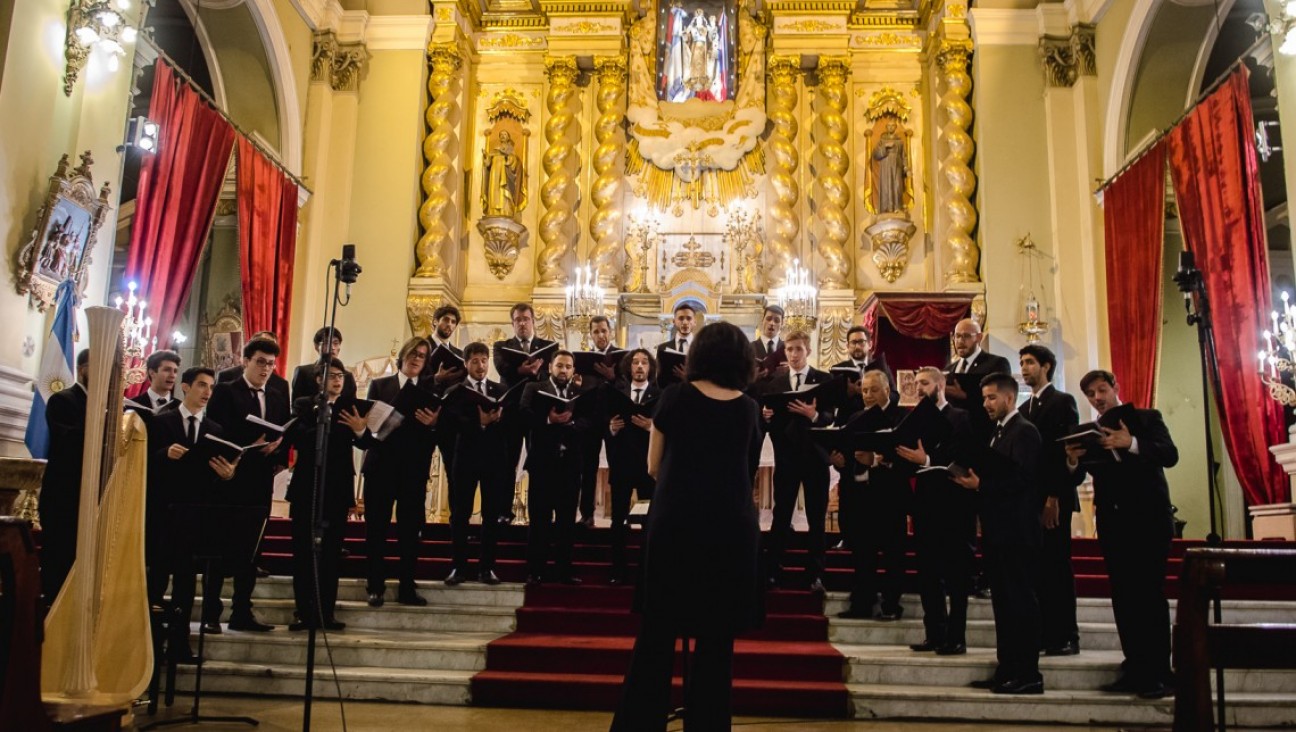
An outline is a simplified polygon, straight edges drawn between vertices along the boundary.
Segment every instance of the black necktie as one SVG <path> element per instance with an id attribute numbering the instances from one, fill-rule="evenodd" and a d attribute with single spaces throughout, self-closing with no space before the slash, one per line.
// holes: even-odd
<path id="1" fill-rule="evenodd" d="M 478 391 L 483 395 L 488 395 L 485 386 L 485 381 L 480 382 L 476 382 L 476 386 Z"/>
<path id="2" fill-rule="evenodd" d="M 188 437 L 191 445 L 197 445 L 198 433 L 197 416 L 191 414 L 188 418 Z"/>
<path id="3" fill-rule="evenodd" d="M 798 372 L 795 376 L 795 383 L 794 390 L 799 390 L 802 383 L 802 375 Z"/>
<path id="4" fill-rule="evenodd" d="M 155 407 L 156 409 L 160 409 L 168 403 L 169 401 L 167 397 L 159 397 L 156 402 Z"/>
<path id="5" fill-rule="evenodd" d="M 265 418 L 264 389 L 258 388 L 252 388 L 251 391 L 257 402 L 258 416 L 263 419 Z"/>
<path id="6" fill-rule="evenodd" d="M 634 400 L 635 404 L 640 404 L 642 396 L 643 388 L 634 388 Z"/>
<path id="7" fill-rule="evenodd" d="M 1027 416 L 1034 416 L 1035 411 L 1037 403 L 1037 397 L 1033 394 L 1028 401 L 1027 410 Z"/>
<path id="8" fill-rule="evenodd" d="M 679 339 L 679 346 L 678 350 L 682 352 L 686 352 L 687 346 L 687 339 Z"/>
<path id="9" fill-rule="evenodd" d="M 1004 430 L 1004 426 L 1000 423 L 996 428 L 995 432 L 990 442 L 990 445 L 993 446 L 998 439 L 1002 436 Z"/>

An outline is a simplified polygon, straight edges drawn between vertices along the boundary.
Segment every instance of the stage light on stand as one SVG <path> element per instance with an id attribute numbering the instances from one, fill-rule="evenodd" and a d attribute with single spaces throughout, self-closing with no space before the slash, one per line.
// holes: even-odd
<path id="1" fill-rule="evenodd" d="M 158 151 L 160 140 L 160 124 L 143 116 L 139 116 L 131 119 L 128 124 L 126 145 L 135 147 L 144 152 L 153 153 Z"/>

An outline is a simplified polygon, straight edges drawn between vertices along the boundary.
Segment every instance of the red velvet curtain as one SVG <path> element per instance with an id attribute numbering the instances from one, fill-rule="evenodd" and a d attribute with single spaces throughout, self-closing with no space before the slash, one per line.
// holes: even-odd
<path id="1" fill-rule="evenodd" d="M 1162 258 L 1164 249 L 1165 149 L 1159 142 L 1107 188 L 1103 195 L 1107 297 L 1111 352 L 1111 369 L 1117 378 L 1123 400 L 1141 407 L 1151 407 L 1154 398 L 1161 328 L 1162 292 Z"/>
<path id="2" fill-rule="evenodd" d="M 212 224 L 221 186 L 227 169 L 235 135 L 232 126 L 184 83 L 178 82 L 169 65 L 159 62 L 156 66 L 148 118 L 160 124 L 159 152 L 142 156 L 126 271 L 127 280 L 138 282 L 148 304 L 160 347 L 169 347 L 170 333 L 186 304 L 195 273 Z"/>
<path id="3" fill-rule="evenodd" d="M 1203 273 L 1213 321 L 1221 388 L 1216 395 L 1224 441 L 1249 505 L 1290 501 L 1288 480 L 1269 454 L 1268 446 L 1286 441 L 1281 407 L 1270 398 L 1259 377 L 1256 356 L 1271 305 L 1266 239 L 1257 158 L 1252 135 L 1253 126 L 1247 68 L 1241 66 L 1218 90 L 1196 107 L 1168 137 L 1169 160 L 1185 243 Z"/>
<path id="4" fill-rule="evenodd" d="M 924 299 L 879 301 L 865 313 L 864 324 L 871 329 L 876 351 L 886 354 L 888 365 L 895 369 L 914 369 L 924 366 L 943 367 L 948 361 L 950 346 L 949 337 L 958 321 L 969 316 L 970 308 L 969 302 L 932 301 Z"/>
<path id="5" fill-rule="evenodd" d="M 249 334 L 264 330 L 276 333 L 283 355 L 277 360 L 276 371 L 283 375 L 286 368 L 288 349 L 288 325 L 291 302 L 297 219 L 297 186 L 273 163 L 257 150 L 249 140 L 240 137 L 238 141 L 237 181 L 239 227 L 245 332 Z"/>

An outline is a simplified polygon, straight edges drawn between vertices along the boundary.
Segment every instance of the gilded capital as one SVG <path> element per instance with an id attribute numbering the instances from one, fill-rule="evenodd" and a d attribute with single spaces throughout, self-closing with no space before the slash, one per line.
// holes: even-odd
<path id="1" fill-rule="evenodd" d="M 616 84 L 624 81 L 627 74 L 627 64 L 625 58 L 618 56 L 600 56 L 594 58 L 594 65 L 600 85 Z"/>
<path id="2" fill-rule="evenodd" d="M 431 42 L 427 50 L 428 63 L 433 72 L 448 75 L 457 71 L 462 66 L 462 56 L 457 44 L 453 42 Z"/>
<path id="3" fill-rule="evenodd" d="M 340 44 L 332 30 L 314 33 L 312 52 L 311 79 L 312 83 L 327 83 L 334 92 L 353 92 L 358 91 L 361 74 L 368 59 L 367 49 L 360 43 Z"/>
<path id="4" fill-rule="evenodd" d="M 552 87 L 566 88 L 574 84 L 579 75 L 579 70 L 575 56 L 546 56 L 545 61 L 546 77 Z"/>
<path id="5" fill-rule="evenodd" d="M 820 56 L 817 68 L 820 83 L 825 86 L 836 87 L 843 86 L 850 74 L 849 56 Z"/>
<path id="6" fill-rule="evenodd" d="M 794 84 L 797 77 L 801 72 L 799 55 L 772 55 L 769 60 L 767 71 L 769 82 L 776 86 L 782 86 Z"/>
<path id="7" fill-rule="evenodd" d="M 966 68 L 973 51 L 973 42 L 969 39 L 960 39 L 942 38 L 939 43 L 936 53 L 937 64 L 943 68 Z"/>

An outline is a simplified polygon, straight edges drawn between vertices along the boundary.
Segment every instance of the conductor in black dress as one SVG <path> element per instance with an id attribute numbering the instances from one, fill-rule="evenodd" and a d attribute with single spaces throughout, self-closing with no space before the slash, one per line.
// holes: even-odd
<path id="1" fill-rule="evenodd" d="M 41 583 L 45 606 L 52 605 L 66 578 L 75 559 L 86 421 L 89 350 L 84 348 L 76 357 L 76 381 L 53 393 L 45 406 L 47 424 L 50 432 L 46 466 L 38 501 L 42 527 L 40 554 Z"/>
<path id="2" fill-rule="evenodd" d="M 1164 588 L 1167 564 L 1173 531 L 1173 517 L 1164 470 L 1177 464 L 1179 453 L 1158 410 L 1134 409 L 1131 423 L 1122 419 L 1114 426 L 1103 426 L 1102 447 L 1114 452 L 1111 461 L 1086 467 L 1078 463 L 1085 453 L 1082 447 L 1068 445 L 1068 468 L 1079 475 L 1086 471 L 1093 477 L 1098 538 L 1111 582 L 1113 611 L 1125 658 L 1120 679 L 1104 687 L 1105 691 L 1135 693 L 1144 698 L 1160 698 L 1173 694 L 1170 666 L 1170 632 L 1169 611 Z M 1099 417 L 1122 405 L 1114 374 L 1099 370 L 1086 373 L 1079 385 Z"/>
<path id="3" fill-rule="evenodd" d="M 1075 398 L 1057 389 L 1052 383 L 1057 363 L 1051 350 L 1039 344 L 1030 344 L 1019 350 L 1022 379 L 1032 390 L 1032 395 L 1020 408 L 1022 415 L 1035 424 L 1041 435 L 1043 447 L 1040 462 L 1041 524 L 1043 528 L 1043 541 L 1040 570 L 1037 579 L 1037 594 L 1041 608 L 1042 628 L 1041 644 L 1046 656 L 1075 655 L 1080 651 L 1077 619 L 1075 582 L 1071 559 L 1071 516 L 1080 510 L 1077 489 L 1080 477 L 1067 469 L 1065 446 L 1060 439 L 1073 431 L 1079 421 Z"/>
<path id="4" fill-rule="evenodd" d="M 418 408 L 413 414 L 403 418 L 395 429 L 380 438 L 368 430 L 356 443 L 367 451 L 363 460 L 366 548 L 368 558 L 367 603 L 373 607 L 383 606 L 385 599 L 386 567 L 386 542 L 394 505 L 396 514 L 399 559 L 397 603 L 416 606 L 426 605 L 428 601 L 416 592 L 415 577 L 421 532 L 425 521 L 425 498 L 435 444 L 434 433 L 441 409 Z M 420 375 L 430 351 L 427 340 L 414 336 L 404 343 L 398 353 L 396 374 L 375 379 L 369 386 L 367 399 L 394 404 L 403 387 L 430 390 L 430 385 Z"/>
<path id="5" fill-rule="evenodd" d="M 319 387 L 316 372 L 319 362 L 318 357 L 310 362 L 301 364 L 296 367 L 290 382 L 292 399 L 312 398 L 319 392 Z M 327 353 L 328 358 L 339 358 L 343 340 L 341 331 L 335 328 L 322 327 L 313 335 L 313 343 L 317 356 Z M 349 403 L 357 397 L 357 386 L 353 375 L 345 369 L 345 382 L 340 397 Z"/>
<path id="6" fill-rule="evenodd" d="M 1041 621 L 1034 586 L 1042 537 L 1039 521 L 1038 475 L 1041 441 L 1038 430 L 1016 410 L 1017 382 L 1010 374 L 991 374 L 982 379 L 983 406 L 993 425 L 987 448 L 1005 459 L 1002 466 L 981 476 L 970 466 L 967 475 L 951 478 L 962 488 L 976 492 L 986 570 L 992 592 L 998 666 L 990 680 L 973 682 L 973 686 L 1002 694 L 1043 694 L 1044 686 L 1038 667 Z"/>
<path id="7" fill-rule="evenodd" d="M 632 494 L 637 494 L 639 500 L 651 500 L 656 482 L 647 469 L 649 438 L 653 423 L 650 415 L 634 414 L 628 422 L 622 415 L 614 415 L 609 422 L 609 480 L 611 489 L 612 583 L 621 583 L 627 580 L 626 542 Z M 606 386 L 620 392 L 637 404 L 648 405 L 660 396 L 661 390 L 652 382 L 655 375 L 655 362 L 649 350 L 639 348 L 631 351 L 623 357 L 620 368 L 625 377 L 622 381 Z"/>
<path id="8" fill-rule="evenodd" d="M 722 730 L 730 728 L 734 637 L 761 624 L 763 591 L 759 566 L 759 519 L 752 497 L 752 481 L 758 465 L 762 439 L 759 404 L 743 393 L 754 373 L 754 358 L 746 336 L 737 326 L 719 321 L 700 329 L 688 362 L 687 383 L 667 388 L 659 399 L 650 436 L 649 470 L 658 480 L 647 524 L 642 589 L 642 623 L 611 730 L 665 731 L 669 709 L 674 648 L 680 636 L 697 639 L 684 698 L 689 729 Z"/>

